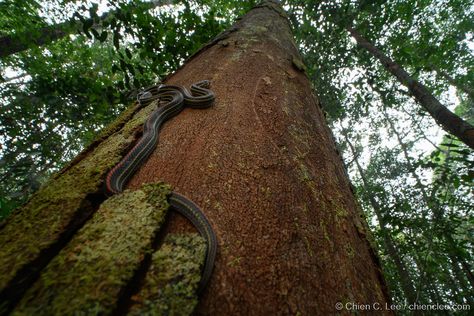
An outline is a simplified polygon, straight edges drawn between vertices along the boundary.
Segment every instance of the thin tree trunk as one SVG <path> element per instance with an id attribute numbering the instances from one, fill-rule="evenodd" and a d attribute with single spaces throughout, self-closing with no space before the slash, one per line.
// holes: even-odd
<path id="1" fill-rule="evenodd" d="M 20 34 L 10 35 L 4 36 L 0 38 L 0 58 L 1 58 L 26 50 L 31 47 L 45 45 L 62 38 L 78 30 L 81 24 L 77 22 L 69 21 L 51 26 L 47 26 L 40 29 Z"/>
<path id="2" fill-rule="evenodd" d="M 423 139 L 428 142 L 437 150 L 443 153 L 446 153 L 446 151 L 436 144 L 427 136 L 423 130 L 423 129 L 418 120 L 414 120 L 415 127 L 420 134 Z M 401 107 L 401 111 L 410 116 L 414 115 L 411 113 L 407 110 L 405 108 Z"/>
<path id="3" fill-rule="evenodd" d="M 458 264 L 458 262 L 457 257 L 450 253 L 448 253 L 449 261 L 450 263 L 455 276 L 461 288 L 468 289 L 468 285 Z M 472 296 L 468 295 L 465 298 L 467 303 L 472 306 L 474 306 L 474 299 L 472 299 Z M 466 302 L 461 301 L 457 301 L 460 303 L 464 303 Z M 462 299 L 462 297 L 460 298 L 457 299 Z"/>
<path id="4" fill-rule="evenodd" d="M 426 205 L 432 212 L 436 220 L 440 222 L 444 220 L 444 215 L 442 210 L 438 204 L 429 196 L 420 178 L 416 172 L 416 169 L 411 160 L 413 159 L 409 156 L 407 146 L 403 141 L 402 137 L 396 128 L 393 122 L 389 117 L 388 113 L 384 110 L 385 119 L 393 133 L 394 133 L 398 141 L 404 155 L 406 162 L 411 173 L 415 180 L 415 185 L 421 191 L 422 198 Z M 448 250 L 449 254 L 453 259 L 458 257 L 455 251 L 457 247 L 454 241 L 451 236 L 447 232 L 443 232 L 444 238 L 448 246 Z M 466 277 L 474 288 L 473 277 L 472 273 L 469 267 L 466 263 L 463 267 Z M 456 275 L 461 277 L 461 272 Z M 461 282 L 465 285 L 464 278 Z M 461 262 L 464 260 L 460 260 Z"/>
<path id="5" fill-rule="evenodd" d="M 396 137 L 406 161 L 408 167 L 410 172 L 415 179 L 416 185 L 422 194 L 423 200 L 427 206 L 432 209 L 434 207 L 430 198 L 427 193 L 423 184 L 420 178 L 416 172 L 416 169 L 412 163 L 411 158 L 409 155 L 408 150 L 406 145 L 403 141 L 402 136 L 398 131 L 395 126 L 384 107 L 383 111 L 385 119 L 389 126 L 391 131 L 395 134 Z M 382 94 L 380 94 L 382 98 Z"/>
<path id="6" fill-rule="evenodd" d="M 81 30 L 83 24 L 74 19 L 54 25 L 46 26 L 39 29 L 29 31 L 22 33 L 0 37 L 0 58 L 24 51 L 32 47 L 44 46 L 62 38 L 70 34 L 78 32 Z M 149 8 L 151 9 L 160 6 L 172 3 L 172 0 L 165 0 L 161 1 L 153 1 L 149 2 Z M 109 18 L 118 12 L 115 10 L 101 15 L 100 20 L 103 21 Z"/>
<path id="7" fill-rule="evenodd" d="M 352 154 L 354 162 L 361 177 L 363 185 L 370 203 L 376 215 L 379 225 L 380 230 L 382 231 L 385 247 L 389 256 L 395 265 L 400 279 L 400 283 L 406 298 L 410 304 L 417 302 L 417 297 L 415 288 L 412 281 L 413 280 L 394 243 L 387 228 L 385 219 L 383 217 L 380 205 L 375 199 L 370 189 L 369 184 L 364 171 L 359 162 L 354 148 L 346 133 L 343 134 Z"/>
<path id="8" fill-rule="evenodd" d="M 468 146 L 474 149 L 474 127 L 470 124 L 452 112 L 437 100 L 424 85 L 411 77 L 402 67 L 387 56 L 370 42 L 361 35 L 353 28 L 348 26 L 346 29 L 353 37 L 357 42 L 359 46 L 365 49 L 382 63 L 385 69 L 394 75 L 402 84 L 406 86 L 414 97 L 420 104 L 435 120 L 447 132 L 457 137 Z"/>
<path id="9" fill-rule="evenodd" d="M 464 259 L 460 259 L 460 262 L 465 275 L 466 275 L 472 288 L 473 290 L 474 288 L 474 276 L 471 269 L 470 265 Z"/>

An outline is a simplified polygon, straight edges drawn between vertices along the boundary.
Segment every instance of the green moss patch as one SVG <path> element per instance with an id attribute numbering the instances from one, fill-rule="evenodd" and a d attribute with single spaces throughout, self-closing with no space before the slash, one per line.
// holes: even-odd
<path id="1" fill-rule="evenodd" d="M 167 197 L 171 192 L 170 186 L 163 184 L 149 184 L 143 186 L 140 190 L 129 191 L 116 195 L 105 201 L 91 219 L 75 236 L 70 242 L 49 264 L 42 272 L 39 279 L 27 292 L 14 311 L 12 315 L 39 315 L 108 314 L 115 308 L 120 291 L 130 280 L 139 266 L 145 255 L 151 248 L 153 240 L 163 221 L 168 207 Z"/>
<path id="2" fill-rule="evenodd" d="M 88 194 L 101 192 L 101 187 L 108 170 L 118 163 L 133 141 L 133 133 L 145 120 L 153 104 L 136 114 L 134 119 L 126 123 L 121 130 L 112 134 L 95 147 L 84 157 L 71 166 L 61 174 L 54 177 L 35 194 L 31 198 L 27 204 L 9 217 L 4 228 L 0 230 L 0 284 L 0 291 L 4 291 L 22 268 L 27 267 L 35 260 L 39 258 L 41 252 L 55 244 L 66 230 L 70 231 L 79 228 L 86 218 L 96 210 L 97 206 L 88 198 Z M 129 113 L 125 116 L 129 119 Z"/>
<path id="3" fill-rule="evenodd" d="M 143 285 L 140 291 L 134 298 L 134 303 L 128 315 L 190 315 L 194 309 L 198 301 L 196 293 L 201 275 L 201 268 L 205 260 L 206 243 L 204 239 L 196 234 L 190 234 L 180 235 L 174 234 L 167 237 L 159 250 L 154 253 L 152 257 L 152 264 L 147 274 Z"/>
<path id="4" fill-rule="evenodd" d="M 292 59 L 292 65 L 298 70 L 302 72 L 304 72 L 306 71 L 306 67 L 301 59 L 295 56 Z"/>

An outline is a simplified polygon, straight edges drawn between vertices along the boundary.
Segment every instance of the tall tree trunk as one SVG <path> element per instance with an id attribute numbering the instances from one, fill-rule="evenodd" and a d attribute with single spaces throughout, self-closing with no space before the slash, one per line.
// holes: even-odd
<path id="1" fill-rule="evenodd" d="M 417 296 L 415 288 L 412 281 L 413 280 L 394 243 L 391 237 L 381 210 L 381 207 L 375 199 L 373 194 L 370 189 L 369 183 L 364 171 L 358 160 L 356 152 L 346 133 L 344 135 L 346 142 L 349 146 L 351 152 L 356 166 L 363 183 L 364 189 L 367 193 L 368 200 L 374 211 L 378 221 L 380 230 L 382 231 L 384 243 L 387 253 L 392 261 L 394 262 L 398 274 L 400 278 L 400 283 L 406 298 L 409 304 L 417 303 Z"/>
<path id="2" fill-rule="evenodd" d="M 472 289 L 474 289 L 474 275 L 468 262 L 466 262 L 466 260 L 462 258 L 460 258 L 460 263 L 462 267 L 462 269 L 468 280 Z"/>
<path id="3" fill-rule="evenodd" d="M 343 313 L 350 313 L 351 303 L 378 304 L 382 309 L 389 300 L 378 259 L 371 247 L 366 223 L 351 191 L 350 184 L 318 101 L 314 96 L 284 12 L 276 2 L 267 0 L 253 9 L 232 27 L 198 52 L 180 69 L 165 81 L 170 84 L 188 85 L 203 79 L 210 79 L 217 103 L 208 110 L 187 109 L 167 123 L 161 131 L 159 145 L 127 186 L 135 191 L 144 183 L 163 180 L 201 206 L 216 232 L 219 244 L 216 266 L 207 291 L 203 294 L 197 313 L 216 315 L 324 315 L 337 313 L 338 302 L 342 304 Z M 0 241 L 9 240 L 9 248 L 0 248 L 0 288 L 34 282 L 36 270 L 45 267 L 70 238 L 97 209 L 104 199 L 100 189 L 107 171 L 125 154 L 145 117 L 153 108 L 153 104 L 140 110 L 133 108 L 36 195 L 24 209 L 13 215 L 0 233 Z M 193 228 L 183 218 L 174 215 L 170 224 L 169 233 Z M 26 271 L 34 276 L 26 279 L 17 275 Z M 29 233 L 17 233 L 27 226 Z"/>
<path id="4" fill-rule="evenodd" d="M 385 109 L 384 112 L 385 119 L 391 130 L 395 135 L 398 142 L 401 148 L 410 172 L 415 180 L 415 185 L 421 193 L 422 199 L 426 205 L 431 211 L 433 214 L 435 219 L 440 223 L 445 220 L 442 208 L 428 193 L 419 176 L 416 172 L 416 169 L 412 162 L 412 158 L 408 155 L 408 149 L 394 123 L 390 118 Z M 449 232 L 443 231 L 443 235 L 448 247 L 447 247 L 449 255 L 453 258 L 457 258 L 459 257 L 456 252 L 458 247 Z M 463 268 L 464 273 L 474 289 L 473 275 L 468 264 L 461 258 L 459 258 Z M 465 284 L 464 279 L 459 281 Z M 461 276 L 461 272 L 457 275 Z"/>
<path id="5" fill-rule="evenodd" d="M 19 34 L 9 35 L 0 37 L 0 58 L 1 58 L 26 50 L 32 47 L 46 45 L 79 30 L 82 24 L 75 21 L 68 21 L 66 22 L 50 26 L 46 26 L 39 29 Z"/>
<path id="6" fill-rule="evenodd" d="M 464 289 L 470 289 L 468 285 L 459 266 L 457 257 L 450 253 L 448 253 L 449 261 L 453 272 L 457 280 L 459 285 Z M 464 297 L 458 297 L 458 301 L 461 305 L 462 304 L 467 302 L 472 308 L 474 305 L 474 300 L 471 295 L 468 295 Z"/>
<path id="7" fill-rule="evenodd" d="M 22 33 L 0 37 L 0 58 L 24 51 L 32 47 L 43 46 L 51 43 L 73 33 L 79 32 L 82 27 L 82 23 L 74 19 L 54 25 L 46 26 L 39 29 L 29 31 Z M 152 1 L 148 3 L 150 9 L 159 6 L 170 4 L 171 0 L 163 0 L 161 1 Z M 105 20 L 116 14 L 116 10 L 103 14 L 100 18 L 101 21 Z"/>
<path id="8" fill-rule="evenodd" d="M 447 132 L 457 137 L 468 146 L 474 149 L 474 127 L 470 124 L 452 112 L 437 100 L 429 91 L 425 86 L 410 76 L 400 65 L 395 62 L 355 30 L 354 28 L 347 26 L 346 29 L 357 42 L 359 46 L 367 50 L 369 53 L 380 61 L 386 70 L 393 74 L 403 85 L 407 87 L 413 96 L 420 104 L 435 120 Z"/>
<path id="9" fill-rule="evenodd" d="M 217 231 L 221 251 L 211 285 L 198 312 L 216 314 L 270 314 L 283 313 L 322 314 L 335 312 L 334 304 L 343 297 L 350 301 L 385 300 L 383 292 L 376 290 L 375 297 L 364 290 L 372 286 L 360 276 L 351 275 L 357 271 L 383 288 L 378 278 L 379 268 L 369 251 L 362 249 L 369 246 L 357 227 L 361 214 L 357 207 L 331 136 L 317 102 L 311 94 L 311 89 L 284 13 L 278 6 L 269 1 L 248 13 L 223 39 L 193 59 L 169 79 L 169 83 L 191 83 L 203 78 L 211 79 L 217 98 L 216 108 L 203 115 L 200 111 L 186 111 L 164 130 L 161 137 L 163 143 L 131 181 L 130 188 L 137 188 L 141 183 L 160 178 L 174 185 L 177 191 L 188 195 L 205 209 Z M 369 271 L 358 264 L 359 260 L 369 263 Z M 349 229 L 348 238 L 344 238 L 343 227 Z M 178 147 L 187 149 L 179 153 Z"/>

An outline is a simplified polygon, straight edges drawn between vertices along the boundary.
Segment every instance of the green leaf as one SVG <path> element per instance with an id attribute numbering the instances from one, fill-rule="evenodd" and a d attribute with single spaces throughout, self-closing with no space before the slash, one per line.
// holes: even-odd
<path id="1" fill-rule="evenodd" d="M 455 143 L 451 142 L 452 143 L 444 143 L 441 145 L 448 147 L 459 147 L 459 145 Z"/>

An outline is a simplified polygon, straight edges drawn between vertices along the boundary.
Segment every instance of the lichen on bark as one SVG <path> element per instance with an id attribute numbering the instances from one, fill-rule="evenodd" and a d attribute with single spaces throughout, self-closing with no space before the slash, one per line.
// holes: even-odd
<path id="1" fill-rule="evenodd" d="M 167 198 L 171 191 L 170 186 L 162 183 L 144 185 L 141 189 L 134 191 L 127 191 L 109 198 L 63 250 L 54 258 L 41 274 L 39 279 L 27 292 L 15 309 L 12 315 L 71 315 L 79 312 L 86 315 L 93 314 L 110 314 L 116 306 L 120 292 L 131 279 L 142 261 L 145 253 L 150 251 L 157 232 L 162 224 L 169 206 Z"/>
<path id="2" fill-rule="evenodd" d="M 40 258 L 46 263 L 49 259 L 44 257 L 44 251 L 53 247 L 61 247 L 58 240 L 65 239 L 64 234 L 69 234 L 81 226 L 84 222 L 97 208 L 96 201 L 90 198 L 91 194 L 102 193 L 101 186 L 108 170 L 118 163 L 134 140 L 134 135 L 136 131 L 144 122 L 155 105 L 151 104 L 134 115 L 129 114 L 125 115 L 128 122 L 124 123 L 121 129 L 113 128 L 101 137 L 102 141 L 93 148 L 87 149 L 88 153 L 47 182 L 39 191 L 32 196 L 25 206 L 15 211 L 7 220 L 0 232 L 0 292 L 5 296 L 9 295 L 12 280 L 18 279 L 20 283 L 39 267 L 33 265 L 27 274 L 24 269 Z M 23 275 L 18 275 L 21 270 Z"/>
<path id="3" fill-rule="evenodd" d="M 205 257 L 206 244 L 204 239 L 200 236 L 196 234 L 172 234 L 166 238 L 160 249 L 153 254 L 151 266 L 146 275 L 144 283 L 141 288 L 140 292 L 134 296 L 134 303 L 128 315 L 190 315 L 193 311 L 198 301 L 196 292 L 201 275 L 201 270 Z"/>

